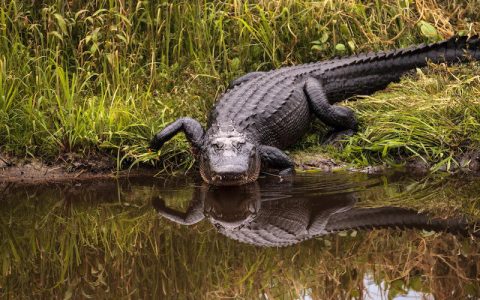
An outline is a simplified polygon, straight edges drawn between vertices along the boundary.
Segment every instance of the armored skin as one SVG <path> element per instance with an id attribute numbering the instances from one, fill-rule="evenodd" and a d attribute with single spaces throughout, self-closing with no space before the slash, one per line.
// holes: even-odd
<path id="1" fill-rule="evenodd" d="M 412 69 L 426 66 L 428 61 L 435 63 L 457 63 L 472 59 L 480 59 L 480 38 L 476 37 L 456 37 L 437 43 L 384 52 L 362 54 L 313 63 L 281 68 L 265 72 L 255 72 L 249 73 L 233 81 L 229 87 L 216 103 L 210 115 L 206 131 L 196 120 L 189 118 L 180 118 L 167 126 L 153 137 L 150 145 L 151 149 L 158 150 L 170 139 L 182 130 L 200 158 L 200 172 L 205 182 L 215 185 L 239 185 L 255 181 L 262 169 L 276 169 L 282 174 L 293 172 L 294 163 L 282 150 L 288 148 L 306 133 L 313 118 L 317 118 L 332 128 L 338 134 L 351 134 L 357 130 L 357 119 L 350 108 L 333 105 L 354 95 L 367 95 L 384 88 L 390 83 L 399 80 L 403 74 Z"/>

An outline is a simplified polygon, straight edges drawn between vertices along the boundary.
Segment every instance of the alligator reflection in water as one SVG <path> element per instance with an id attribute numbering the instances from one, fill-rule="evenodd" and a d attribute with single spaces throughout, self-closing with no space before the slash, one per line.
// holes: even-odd
<path id="1" fill-rule="evenodd" d="M 267 183 L 262 186 L 255 182 L 247 185 L 231 187 L 215 187 L 204 184 L 196 188 L 186 214 L 167 207 L 163 199 L 159 198 L 153 200 L 153 205 L 160 215 L 174 222 L 185 225 L 192 225 L 199 222 L 207 217 L 220 233 L 235 240 L 259 246 L 275 247 L 292 245 L 308 239 L 332 233 L 348 230 L 383 228 L 411 228 L 438 231 L 445 231 L 463 235 L 474 233 L 473 224 L 468 224 L 465 219 L 456 218 L 444 219 L 430 217 L 426 214 L 410 209 L 389 206 L 373 208 L 365 208 L 355 207 L 357 200 L 355 191 L 344 192 L 344 190 L 355 189 L 354 185 L 341 188 L 343 192 L 314 193 L 296 193 L 288 183 L 280 185 Z"/>
<path id="2" fill-rule="evenodd" d="M 48 185 L 0 184 L 0 298 L 65 298 L 71 297 L 160 299 L 167 298 L 192 299 L 242 298 L 247 299 L 368 299 L 364 294 L 387 295 L 390 300 L 396 295 L 431 295 L 436 299 L 475 299 L 480 297 L 480 246 L 477 240 L 448 234 L 432 234 L 418 231 L 394 232 L 379 230 L 348 235 L 334 234 L 288 247 L 259 247 L 237 242 L 217 233 L 207 220 L 193 226 L 180 226 L 164 218 L 158 218 L 150 200 L 161 195 L 169 206 L 185 212 L 195 190 L 194 199 L 203 200 L 195 211 L 200 214 L 174 214 L 184 222 L 193 223 L 204 218 L 204 211 L 208 210 L 207 219 L 217 218 L 222 226 L 238 227 L 265 220 L 269 212 L 297 203 L 307 204 L 302 213 L 310 211 L 309 220 L 330 202 L 337 213 L 327 216 L 326 229 L 339 217 L 362 207 L 377 205 L 423 208 L 436 216 L 456 215 L 472 219 L 480 216 L 480 181 L 476 178 L 413 178 L 399 173 L 389 177 L 375 175 L 334 173 L 330 174 L 297 174 L 291 182 L 274 183 L 263 177 L 258 185 L 226 193 L 221 190 L 205 190 L 200 187 L 194 188 L 192 178 L 171 178 L 164 180 L 147 177 L 123 179 L 57 183 Z"/>

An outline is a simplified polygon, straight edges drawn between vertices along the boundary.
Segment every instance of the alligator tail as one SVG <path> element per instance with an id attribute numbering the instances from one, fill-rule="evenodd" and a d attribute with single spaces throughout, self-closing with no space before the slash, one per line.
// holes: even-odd
<path id="1" fill-rule="evenodd" d="M 391 82 L 398 81 L 404 73 L 412 69 L 426 66 L 428 61 L 435 63 L 445 63 L 450 64 L 464 62 L 470 59 L 480 60 L 480 37 L 476 36 L 468 37 L 464 36 L 460 37 L 455 36 L 447 40 L 440 42 L 427 45 L 423 44 L 416 46 L 386 52 L 370 53 L 338 59 L 323 68 L 321 77 L 323 81 L 330 101 L 335 102 L 343 100 L 354 95 L 367 95 L 384 88 Z"/>
<path id="2" fill-rule="evenodd" d="M 476 225 L 469 223 L 464 219 L 458 218 L 443 219 L 439 218 L 432 218 L 425 214 L 409 209 L 394 207 L 382 207 L 378 208 L 355 208 L 346 212 L 336 214 L 330 217 L 328 223 L 325 228 L 326 231 L 332 233 L 340 231 L 356 229 L 396 228 L 405 229 L 410 228 L 414 229 L 438 231 L 449 232 L 455 234 L 467 236 L 469 235 L 480 236 L 480 232 Z"/>

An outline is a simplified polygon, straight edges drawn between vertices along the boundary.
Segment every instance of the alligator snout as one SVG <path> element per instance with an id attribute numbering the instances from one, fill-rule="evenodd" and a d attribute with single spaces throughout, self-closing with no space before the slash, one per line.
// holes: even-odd
<path id="1" fill-rule="evenodd" d="M 248 165 L 242 166 L 244 165 L 237 165 L 230 164 L 226 165 L 216 166 L 212 168 L 212 173 L 215 175 L 225 176 L 246 174 L 248 171 Z"/>
<path id="2" fill-rule="evenodd" d="M 248 179 L 248 166 L 245 167 L 240 165 L 224 165 L 213 168 L 211 171 L 212 177 L 212 182 L 215 184 L 222 184 L 222 183 L 226 184 L 230 183 L 231 184 L 239 184 L 246 182 Z"/>

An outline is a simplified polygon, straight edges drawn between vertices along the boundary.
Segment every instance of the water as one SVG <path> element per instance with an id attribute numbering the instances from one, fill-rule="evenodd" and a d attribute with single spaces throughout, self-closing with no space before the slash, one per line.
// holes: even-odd
<path id="1" fill-rule="evenodd" d="M 207 187 L 196 179 L 186 178 L 162 179 L 143 177 L 115 180 L 101 180 L 42 185 L 0 184 L 0 297 L 82 298 L 91 297 L 176 298 L 317 299 L 456 299 L 480 297 L 480 252 L 473 224 L 480 214 L 479 178 L 414 178 L 401 173 L 387 176 L 339 173 L 335 174 L 300 174 L 290 179 L 268 177 L 248 186 L 226 189 Z"/>

